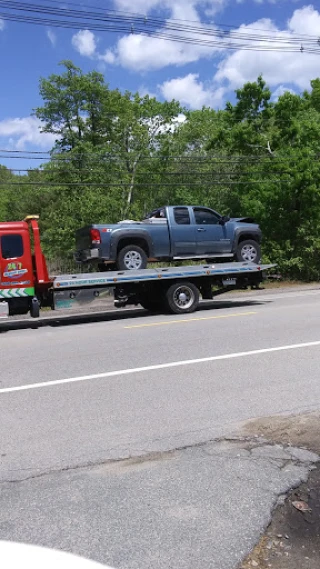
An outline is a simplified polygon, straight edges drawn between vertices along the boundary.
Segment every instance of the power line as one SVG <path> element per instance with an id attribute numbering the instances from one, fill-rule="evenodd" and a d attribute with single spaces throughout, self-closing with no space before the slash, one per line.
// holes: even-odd
<path id="1" fill-rule="evenodd" d="M 50 154 L 50 151 L 31 151 L 8 149 L 0 149 L 1 154 L 2 153 L 6 153 L 23 154 L 33 154 L 37 155 L 42 154 L 40 155 L 46 154 Z"/>
<path id="2" fill-rule="evenodd" d="M 151 189 L 155 187 L 169 187 L 173 189 L 183 187 L 212 187 L 212 185 L 238 185 L 274 183 L 290 182 L 293 180 L 287 179 L 264 179 L 261 180 L 237 181 L 228 180 L 224 181 L 214 179 L 205 183 L 199 182 L 199 184 L 194 183 L 190 184 L 183 182 L 174 184 L 170 183 L 155 182 L 141 183 L 135 183 L 133 187 L 147 187 Z M 63 190 L 62 186 L 67 188 L 72 187 L 79 187 L 81 186 L 86 188 L 95 187 L 115 187 L 119 188 L 132 186 L 131 182 L 106 183 L 66 182 L 19 182 L 4 182 L 0 181 L 0 186 L 17 186 L 21 187 L 26 186 L 36 186 L 38 187 L 43 186 L 58 187 Z"/>
<path id="3" fill-rule="evenodd" d="M 189 24 L 193 24 L 199 28 L 199 21 L 189 20 L 185 19 L 169 18 L 165 20 L 159 18 L 147 16 L 141 13 L 107 9 L 96 6 L 81 4 L 82 12 L 86 14 L 92 12 L 92 10 L 102 14 L 105 18 L 107 15 L 125 18 L 132 22 L 133 19 L 138 19 L 143 22 L 148 21 L 152 21 L 157 23 L 157 25 L 161 25 L 165 22 L 175 23 L 179 23 L 184 25 Z M 217 22 L 214 28 L 238 29 L 239 25 L 228 24 Z M 308 34 L 303 34 L 299 35 L 292 33 L 291 35 L 296 38 L 303 39 L 313 39 L 318 40 L 318 36 L 311 36 Z M 15 4 L 23 4 L 21 1 L 17 0 L 7 1 L 9 0 L 3 0 L 3 3 L 5 3 L 11 7 Z M 60 0 L 47 0 L 47 4 L 57 5 L 62 8 Z M 246 26 L 246 30 L 259 31 L 265 32 L 265 29 L 261 28 Z M 75 6 L 79 11 L 79 4 L 77 3 L 68 1 L 68 13 L 70 6 Z M 45 4 L 36 4 L 37 7 L 48 8 L 50 7 Z M 204 25 L 200 23 L 200 29 L 203 29 Z M 213 25 L 206 25 L 212 30 Z M 23 2 L 26 5 L 31 4 Z M 276 35 L 279 32 L 275 31 Z"/>
<path id="4" fill-rule="evenodd" d="M 181 155 L 169 157 L 155 156 L 140 158 L 139 163 L 154 163 L 155 161 L 160 165 L 191 165 L 195 164 L 206 165 L 216 162 L 217 165 L 222 164 L 240 164 L 248 163 L 252 165 L 263 163 L 270 164 L 278 163 L 289 164 L 300 163 L 302 159 L 308 160 L 309 163 L 316 163 L 320 164 L 320 154 L 318 158 L 305 157 L 293 158 L 289 156 L 285 157 L 277 157 L 274 153 L 272 156 L 266 152 L 265 156 L 243 155 L 230 155 L 230 157 L 223 155 L 209 155 L 205 157 L 200 157 Z M 56 158 L 54 157 L 40 158 L 28 155 L 24 156 L 13 156 L 1 155 L 0 149 L 0 159 L 6 159 L 49 160 L 53 163 L 78 161 L 86 158 L 95 157 L 90 163 L 97 163 L 114 168 L 119 164 L 127 164 L 127 158 L 111 157 L 107 156 L 102 159 L 93 153 Z M 9 168 L 6 170 L 10 171 L 52 173 L 63 172 L 64 170 L 57 169 L 47 170 L 39 166 L 34 169 L 30 168 L 26 169 L 20 168 L 13 169 Z M 76 168 L 72 167 L 72 170 L 68 170 L 69 173 L 73 171 L 93 171 L 93 168 Z"/>
<path id="5" fill-rule="evenodd" d="M 96 171 L 92 168 L 75 168 L 67 170 L 57 169 L 59 170 L 34 170 L 27 168 L 8 168 L 6 172 L 12 174 L 24 172 L 30 174 L 38 175 L 41 177 L 50 176 L 54 176 L 62 174 L 89 173 L 92 175 L 101 175 L 100 171 Z M 138 171 L 137 174 L 141 176 L 145 175 L 150 176 L 154 175 L 157 176 L 181 176 L 185 175 L 190 176 L 209 176 L 214 173 L 223 174 L 225 172 L 217 172 L 216 167 L 215 169 L 206 171 L 193 169 L 192 171 L 188 170 L 187 169 L 173 172 L 168 170 L 156 171 Z M 254 170 L 256 169 L 247 171 L 240 170 L 235 170 L 234 173 L 230 172 L 230 175 L 234 175 L 236 176 L 246 174 L 265 174 L 265 170 Z M 221 163 L 228 164 L 233 163 L 227 160 L 223 162 L 204 164 L 204 166 L 215 166 L 219 167 Z M 114 175 L 115 174 L 126 172 L 126 169 L 115 168 L 109 172 Z M 260 163 L 254 164 L 248 164 L 253 167 L 256 165 L 259 167 L 265 165 Z M 283 172 L 271 169 L 273 174 L 280 174 Z M 311 163 L 320 164 L 320 160 L 312 160 Z M 234 163 L 242 165 L 244 161 L 240 160 Z M 305 168 L 302 170 L 296 170 L 294 171 L 300 173 L 305 172 Z M 302 160 L 295 160 L 295 163 L 300 163 Z M 177 165 L 183 165 L 183 162 L 179 162 Z M 269 166 L 271 162 L 269 160 L 268 165 Z M 291 160 L 289 164 L 293 164 Z M 195 163 L 199 165 L 196 161 Z"/>
<path id="6" fill-rule="evenodd" d="M 120 32 L 145 35 L 154 38 L 218 49 L 294 52 L 320 53 L 320 45 L 319 38 L 304 36 L 296 36 L 286 33 L 278 33 L 274 35 L 258 34 L 223 29 L 205 25 L 190 25 L 174 20 L 163 20 L 138 16 L 108 11 L 102 12 L 92 11 L 88 7 L 88 11 L 52 7 L 48 5 L 35 4 L 10 0 L 0 0 L 0 7 L 8 11 L 0 12 L 1 19 L 18 22 L 56 27 L 78 29 L 89 29 L 102 32 Z"/>
<path id="7" fill-rule="evenodd" d="M 162 178 L 170 178 L 188 176 L 188 178 L 196 176 L 203 178 L 209 178 L 211 182 L 210 176 L 214 175 L 218 175 L 221 177 L 225 175 L 234 176 L 242 176 L 256 174 L 264 174 L 267 172 L 264 170 L 244 171 L 240 171 L 228 172 L 227 174 L 224 172 L 217 172 L 216 170 L 210 171 L 201 171 L 193 170 L 192 172 L 188 171 L 184 171 L 172 172 L 165 171 L 161 173 Z M 89 170 L 86 169 L 82 170 L 77 170 L 73 172 L 79 173 L 90 172 L 94 175 L 100 175 L 100 172 L 93 172 Z M 153 176 L 153 172 L 143 172 L 139 173 L 140 177 L 144 176 L 148 176 L 149 178 Z M 33 173 L 32 171 L 28 170 L 10 170 L 9 173 L 18 172 L 24 172 Z M 68 170 L 63 170 L 58 172 L 60 175 L 61 173 L 68 174 L 72 173 Z M 275 170 L 272 170 L 272 174 L 280 174 L 283 172 Z M 295 173 L 303 173 L 305 170 L 295 170 Z M 119 174 L 124 173 L 120 170 L 117 171 L 112 174 Z M 42 176 L 45 180 L 46 172 L 41 172 Z M 86 181 L 82 179 L 81 183 L 86 185 Z M 119 182 L 120 184 L 123 182 L 120 178 Z M 24 180 L 25 176 L 21 177 L 21 179 Z M 125 182 L 129 184 L 132 184 L 132 182 Z M 91 183 L 89 179 L 87 183 Z M 30 183 L 34 183 L 31 180 Z M 155 177 L 157 174 L 155 172 Z M 50 172 L 47 173 L 50 175 Z M 46 183 L 45 181 L 42 183 Z"/>

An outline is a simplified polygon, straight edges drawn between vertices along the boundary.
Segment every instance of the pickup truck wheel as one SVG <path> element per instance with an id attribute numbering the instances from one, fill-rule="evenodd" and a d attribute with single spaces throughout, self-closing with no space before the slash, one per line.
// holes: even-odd
<path id="1" fill-rule="evenodd" d="M 179 282 L 181 283 L 176 283 L 170 286 L 166 292 L 165 296 L 165 300 L 166 308 L 172 313 L 178 314 L 181 313 L 190 313 L 195 311 L 198 307 L 200 294 L 198 288 L 194 284 L 187 282 Z"/>
<path id="2" fill-rule="evenodd" d="M 116 264 L 118 270 L 136 270 L 145 269 L 147 265 L 147 256 L 143 249 L 138 246 L 134 245 L 129 245 L 120 250 L 118 255 Z"/>
<path id="3" fill-rule="evenodd" d="M 248 262 L 259 263 L 261 256 L 261 250 L 259 245 L 256 241 L 252 240 L 244 240 L 238 244 L 238 245 L 235 257 L 237 262 Z"/>

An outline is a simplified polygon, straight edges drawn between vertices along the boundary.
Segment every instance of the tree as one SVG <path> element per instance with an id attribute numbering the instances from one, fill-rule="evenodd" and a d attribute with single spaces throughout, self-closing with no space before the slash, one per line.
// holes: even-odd
<path id="1" fill-rule="evenodd" d="M 293 278 L 312 279 L 320 276 L 320 79 L 313 79 L 310 90 L 299 95 L 288 92 L 272 103 L 270 90 L 261 76 L 236 91 L 236 101 L 219 112 L 209 108 L 193 111 L 184 110 L 177 101 L 162 102 L 150 97 L 109 89 L 102 75 L 96 72 L 85 74 L 70 61 L 64 61 L 62 74 L 39 80 L 44 105 L 34 110 L 45 131 L 54 134 L 57 140 L 48 163 L 24 176 L 15 176 L 4 167 L 0 168 L 0 182 L 2 186 L 0 213 L 3 219 L 21 218 L 36 209 L 40 215 L 46 253 L 51 257 L 70 255 L 74 248 L 73 232 L 81 226 L 93 222 L 115 222 L 124 217 L 142 218 L 147 211 L 164 204 L 197 203 L 209 206 L 221 212 L 254 217 L 263 230 L 263 259 L 277 263 L 283 275 Z"/>
<path id="2" fill-rule="evenodd" d="M 56 135 L 56 149 L 65 152 L 75 149 L 80 142 L 88 142 L 97 147 L 104 141 L 111 143 L 114 123 L 117 116 L 119 102 L 121 95 L 118 90 L 110 91 L 104 80 L 103 75 L 95 71 L 85 74 L 70 61 L 64 61 L 60 63 L 66 70 L 60 75 L 52 74 L 48 79 L 40 78 L 40 93 L 44 102 L 44 106 L 34 109 L 34 113 L 43 123 L 42 131 Z"/>
<path id="3" fill-rule="evenodd" d="M 135 200 L 139 203 L 143 202 L 145 197 L 145 191 L 137 191 L 137 197 L 134 196 L 135 186 L 138 170 L 145 171 L 151 167 L 150 159 L 154 160 L 157 156 L 161 142 L 173 128 L 174 122 L 181 109 L 180 105 L 176 101 L 166 102 L 160 102 L 148 96 L 140 97 L 138 93 L 133 95 L 126 91 L 120 102 L 118 117 L 116 123 L 116 134 L 113 146 L 113 153 L 118 157 L 122 183 L 125 188 L 122 213 L 125 217 L 131 211 Z M 134 208 L 136 213 L 138 208 Z"/>
<path id="4" fill-rule="evenodd" d="M 12 185 L 16 178 L 7 167 L 0 165 L 0 181 L 1 189 L 0 212 L 0 221 L 8 221 L 14 219 L 14 200 L 13 202 L 14 193 Z"/>

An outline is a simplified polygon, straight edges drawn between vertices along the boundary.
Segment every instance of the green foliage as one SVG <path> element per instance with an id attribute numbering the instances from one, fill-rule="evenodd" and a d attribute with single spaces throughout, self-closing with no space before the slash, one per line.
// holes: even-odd
<path id="1" fill-rule="evenodd" d="M 261 226 L 264 235 L 263 250 L 264 260 L 278 263 L 280 272 L 287 278 L 310 280 L 320 278 L 320 79 L 311 80 L 311 90 L 300 95 L 287 92 L 273 103 L 270 90 L 261 76 L 237 90 L 235 104 L 228 103 L 222 112 L 206 108 L 194 111 L 183 109 L 177 101 L 161 102 L 154 98 L 110 89 L 99 72 L 85 74 L 70 61 L 63 61 L 62 73 L 40 79 L 40 93 L 44 103 L 33 112 L 41 120 L 43 132 L 54 134 L 56 138 L 50 161 L 39 169 L 31 170 L 24 176 L 14 176 L 6 167 L 0 167 L 1 198 L 0 205 L 0 219 L 20 219 L 29 213 L 40 213 L 44 250 L 51 259 L 73 255 L 75 229 L 93 222 L 116 222 L 124 218 L 142 219 L 149 210 L 164 204 L 185 203 L 206 205 L 224 214 L 253 216 Z"/>

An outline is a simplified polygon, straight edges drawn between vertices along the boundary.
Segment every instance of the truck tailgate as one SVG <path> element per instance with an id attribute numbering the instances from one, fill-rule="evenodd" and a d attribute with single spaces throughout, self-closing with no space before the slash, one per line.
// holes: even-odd
<path id="1" fill-rule="evenodd" d="M 76 250 L 78 251 L 88 249 L 90 249 L 92 245 L 91 241 L 90 230 L 95 226 L 91 225 L 82 228 L 76 231 Z"/>

